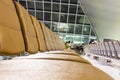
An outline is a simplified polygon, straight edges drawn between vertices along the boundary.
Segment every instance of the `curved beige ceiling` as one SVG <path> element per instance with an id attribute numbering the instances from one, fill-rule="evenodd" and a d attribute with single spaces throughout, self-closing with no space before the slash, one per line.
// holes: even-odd
<path id="1" fill-rule="evenodd" d="M 119 10 L 120 6 L 120 0 L 80 0 L 85 13 L 88 17 L 96 32 L 101 42 L 104 39 L 111 39 L 120 40 L 120 8 Z"/>

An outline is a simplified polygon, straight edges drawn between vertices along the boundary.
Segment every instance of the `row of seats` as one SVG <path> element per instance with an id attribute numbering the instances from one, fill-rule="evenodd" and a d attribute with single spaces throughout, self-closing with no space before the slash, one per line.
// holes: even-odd
<path id="1" fill-rule="evenodd" d="M 35 56 L 30 56 L 26 58 L 27 57 L 22 58 L 9 60 L 5 60 L 0 62 L 0 79 L 3 80 L 114 80 L 111 77 L 102 71 L 93 66 L 86 62 L 81 62 L 83 59 L 78 56 L 55 54 L 39 54 Z"/>
<path id="2" fill-rule="evenodd" d="M 26 52 L 31 53 L 37 53 L 38 51 L 42 52 L 54 50 L 61 50 L 65 49 L 65 45 L 64 44 L 55 33 L 48 29 L 43 23 L 38 21 L 36 18 L 31 15 L 17 2 L 12 3 L 12 0 L 8 0 L 7 2 L 5 1 L 1 1 L 1 10 L 4 10 L 1 12 L 0 19 L 1 17 L 0 24 L 0 54 L 3 55 L 18 55 L 18 54 Z M 8 15 L 4 14 L 6 13 L 10 15 Z M 10 6 L 12 7 L 9 7 Z"/>
<path id="3" fill-rule="evenodd" d="M 105 73 L 97 68 L 91 65 L 92 64 L 88 61 L 79 56 L 78 54 L 71 50 L 66 50 L 64 44 L 60 38 L 53 32 L 47 28 L 44 24 L 45 23 L 40 22 L 34 17 L 27 12 L 19 3 L 12 0 L 0 0 L 0 9 L 2 10 L 0 16 L 0 54 L 3 55 L 18 55 L 21 53 L 30 53 L 33 55 L 15 57 L 10 60 L 4 60 L 0 61 L 0 79 L 3 80 L 113 80 L 110 76 Z"/>
<path id="4" fill-rule="evenodd" d="M 120 41 L 114 40 L 116 41 L 102 42 L 104 43 L 91 44 L 84 47 L 87 47 L 89 49 L 90 53 L 97 55 L 98 55 L 111 58 L 119 60 L 117 59 L 120 59 Z"/>

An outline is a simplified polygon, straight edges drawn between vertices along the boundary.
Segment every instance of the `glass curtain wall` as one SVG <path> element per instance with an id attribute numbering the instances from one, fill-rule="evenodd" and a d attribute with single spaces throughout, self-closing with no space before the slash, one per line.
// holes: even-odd
<path id="1" fill-rule="evenodd" d="M 67 41 L 72 41 L 76 44 L 79 45 L 83 43 L 87 44 L 88 42 L 89 44 L 90 39 L 97 39 L 96 35 L 87 17 L 84 13 L 81 7 L 81 4 L 77 1 L 79 0 L 15 0 L 18 1 L 21 5 L 22 3 L 23 7 L 27 9 L 30 14 L 34 16 L 40 21 L 44 22 L 49 29 L 50 27 L 50 29 L 58 34 L 60 38 L 66 42 Z"/>

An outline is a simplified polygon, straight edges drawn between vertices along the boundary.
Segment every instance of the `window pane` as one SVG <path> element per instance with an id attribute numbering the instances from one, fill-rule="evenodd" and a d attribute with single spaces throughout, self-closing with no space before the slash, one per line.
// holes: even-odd
<path id="1" fill-rule="evenodd" d="M 51 2 L 51 0 L 43 0 L 46 1 Z"/>
<path id="2" fill-rule="evenodd" d="M 59 12 L 59 4 L 53 4 L 53 11 L 55 12 Z"/>
<path id="3" fill-rule="evenodd" d="M 70 3 L 73 4 L 77 4 L 77 0 L 70 0 Z"/>
<path id="4" fill-rule="evenodd" d="M 52 22 L 52 31 L 57 32 L 58 30 L 58 28 L 59 24 L 54 22 L 53 24 Z"/>
<path id="5" fill-rule="evenodd" d="M 34 4 L 34 2 L 28 2 L 28 9 L 30 9 L 34 10 L 35 9 Z"/>
<path id="6" fill-rule="evenodd" d="M 75 30 L 75 34 L 82 34 L 82 28 L 83 26 L 79 24 L 76 24 Z"/>
<path id="7" fill-rule="evenodd" d="M 73 13 L 76 14 L 77 6 L 70 5 L 70 8 L 69 13 Z"/>
<path id="8" fill-rule="evenodd" d="M 75 15 L 69 15 L 69 17 L 68 22 L 71 23 L 75 23 Z"/>
<path id="9" fill-rule="evenodd" d="M 84 15 L 84 13 L 80 6 L 78 8 L 78 14 L 80 14 Z"/>
<path id="10" fill-rule="evenodd" d="M 44 10 L 47 11 L 51 11 L 51 3 L 44 3 Z"/>
<path id="11" fill-rule="evenodd" d="M 89 35 L 90 33 L 90 26 L 85 25 L 83 29 L 83 34 L 85 35 Z"/>
<path id="12" fill-rule="evenodd" d="M 46 21 L 51 21 L 51 13 L 46 13 L 47 12 L 45 12 L 44 16 L 45 14 L 44 19 Z"/>
<path id="13" fill-rule="evenodd" d="M 26 8 L 26 1 L 19 1 L 20 4 L 25 8 Z"/>
<path id="14" fill-rule="evenodd" d="M 28 11 L 31 15 L 35 16 L 35 11 Z"/>
<path id="15" fill-rule="evenodd" d="M 43 4 L 39 2 L 36 2 L 36 10 L 43 10 Z"/>
<path id="16" fill-rule="evenodd" d="M 84 16 L 77 16 L 77 20 L 76 23 L 79 24 L 83 24 L 84 18 Z"/>
<path id="17" fill-rule="evenodd" d="M 71 35 L 70 37 L 66 37 L 66 42 L 69 41 L 73 41 L 73 37 Z"/>
<path id="18" fill-rule="evenodd" d="M 85 44 L 88 44 L 89 42 L 89 36 L 85 36 L 82 38 L 82 42 Z"/>
<path id="19" fill-rule="evenodd" d="M 66 33 L 60 33 L 59 31 L 58 35 L 65 43 L 66 41 Z"/>
<path id="20" fill-rule="evenodd" d="M 68 3 L 70 1 L 68 0 L 61 0 L 62 3 Z"/>
<path id="21" fill-rule="evenodd" d="M 69 24 L 68 28 L 67 33 L 74 33 L 74 24 Z"/>
<path id="22" fill-rule="evenodd" d="M 36 18 L 39 20 L 43 20 L 43 12 L 36 12 Z"/>
<path id="23" fill-rule="evenodd" d="M 96 36 L 93 30 L 91 28 L 91 34 L 92 36 Z"/>
<path id="24" fill-rule="evenodd" d="M 28 1 L 35 1 L 33 0 L 25 0 Z"/>
<path id="25" fill-rule="evenodd" d="M 92 40 L 93 39 L 97 41 L 97 37 L 95 36 L 89 36 L 89 40 Z"/>
<path id="26" fill-rule="evenodd" d="M 62 3 L 61 8 L 61 12 L 66 13 L 68 12 L 68 5 L 63 5 Z"/>
<path id="27" fill-rule="evenodd" d="M 66 33 L 66 32 L 68 29 L 68 24 L 64 23 L 60 23 L 59 28 L 59 32 L 61 32 Z"/>
<path id="28" fill-rule="evenodd" d="M 81 36 L 79 35 L 75 35 L 73 36 L 74 38 L 73 37 L 74 41 L 73 39 L 75 45 L 80 45 L 82 43 L 81 40 Z"/>
<path id="29" fill-rule="evenodd" d="M 60 0 L 53 0 L 53 2 L 60 2 Z"/>
<path id="30" fill-rule="evenodd" d="M 87 17 L 85 17 L 85 23 L 83 24 L 87 25 L 90 25 L 90 23 Z"/>
<path id="31" fill-rule="evenodd" d="M 49 22 L 44 22 L 47 28 L 48 27 L 50 30 L 51 23 Z"/>
<path id="32" fill-rule="evenodd" d="M 60 22 L 59 21 L 59 13 L 52 13 L 52 21 Z"/>
<path id="33" fill-rule="evenodd" d="M 66 24 L 67 20 L 67 15 L 65 14 L 61 14 L 60 22 L 65 22 Z"/>
<path id="34" fill-rule="evenodd" d="M 74 40 L 74 35 L 70 33 L 67 33 L 66 36 L 66 41 L 73 41 Z M 74 43 L 75 42 L 73 42 L 73 43 Z"/>
<path id="35" fill-rule="evenodd" d="M 34 0 L 37 1 L 43 1 L 41 0 Z"/>

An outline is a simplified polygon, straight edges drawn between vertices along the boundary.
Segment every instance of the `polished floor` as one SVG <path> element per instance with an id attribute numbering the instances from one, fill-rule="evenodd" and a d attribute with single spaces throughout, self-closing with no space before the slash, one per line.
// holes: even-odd
<path id="1" fill-rule="evenodd" d="M 99 61 L 95 60 L 91 57 L 89 57 L 85 55 L 86 56 L 81 56 L 91 62 L 91 64 L 94 64 L 92 65 L 98 68 L 103 71 L 109 75 L 115 80 L 120 80 L 120 70 L 116 68 L 114 68 L 111 64 L 107 64 L 102 61 Z"/>

